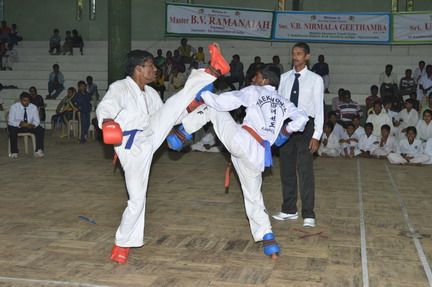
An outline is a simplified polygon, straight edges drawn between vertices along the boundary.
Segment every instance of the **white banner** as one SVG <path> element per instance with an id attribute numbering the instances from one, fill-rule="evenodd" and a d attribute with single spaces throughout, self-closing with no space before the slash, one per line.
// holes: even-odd
<path id="1" fill-rule="evenodd" d="M 390 14 L 384 13 L 371 14 L 353 13 L 324 13 L 302 12 L 276 12 L 276 16 L 274 36 L 274 40 L 309 41 L 336 42 L 371 43 L 389 43 L 390 39 Z"/>
<path id="2" fill-rule="evenodd" d="M 423 14 L 419 13 L 414 14 L 393 14 L 393 41 L 396 42 L 432 42 L 432 13 Z"/>
<path id="3" fill-rule="evenodd" d="M 258 38 L 271 39 L 273 15 L 272 11 L 265 11 L 247 10 L 231 8 L 220 8 L 203 6 L 185 5 L 180 5 L 166 4 L 166 30 L 167 34 L 188 34 L 212 36 L 217 35 L 233 37 Z"/>

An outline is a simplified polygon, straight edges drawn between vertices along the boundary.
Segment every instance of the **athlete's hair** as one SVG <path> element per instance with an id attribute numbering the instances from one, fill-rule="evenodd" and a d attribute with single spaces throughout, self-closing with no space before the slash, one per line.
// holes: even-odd
<path id="1" fill-rule="evenodd" d="M 127 57 L 125 67 L 125 71 L 128 76 L 133 76 L 134 71 L 136 66 L 141 65 L 142 65 L 147 61 L 151 59 L 152 60 L 154 59 L 153 55 L 150 53 L 146 51 L 142 50 L 131 50 L 127 55 Z"/>
<path id="2" fill-rule="evenodd" d="M 263 78 L 269 80 L 269 85 L 274 86 L 272 87 L 278 88 L 280 80 L 280 69 L 274 65 L 268 64 L 267 64 L 258 69 L 257 72 L 262 74 Z"/>

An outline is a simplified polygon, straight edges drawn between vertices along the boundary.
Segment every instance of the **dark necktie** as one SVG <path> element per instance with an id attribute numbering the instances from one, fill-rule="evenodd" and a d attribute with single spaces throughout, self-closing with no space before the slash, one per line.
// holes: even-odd
<path id="1" fill-rule="evenodd" d="M 302 75 L 299 73 L 295 73 L 295 79 L 292 88 L 290 97 L 290 101 L 297 107 L 298 106 L 299 88 L 299 82 L 298 78 Z"/>
<path id="2" fill-rule="evenodd" d="M 28 118 L 26 108 L 25 106 L 24 108 L 24 118 L 23 120 L 26 124 L 28 120 Z"/>

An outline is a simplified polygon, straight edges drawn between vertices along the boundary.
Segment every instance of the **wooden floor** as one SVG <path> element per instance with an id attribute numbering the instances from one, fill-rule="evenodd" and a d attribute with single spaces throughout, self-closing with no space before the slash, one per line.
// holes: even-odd
<path id="1" fill-rule="evenodd" d="M 46 139 L 46 157 L 40 160 L 21 153 L 17 161 L 7 158 L 7 138 L 2 130 L 0 137 L 0 286 L 129 286 L 243 286 L 300 287 L 399 286 L 432 286 L 427 277 L 432 261 L 432 195 L 431 184 L 432 167 L 413 167 L 389 166 L 385 160 L 371 160 L 315 159 L 317 228 L 304 230 L 301 220 L 286 222 L 273 222 L 273 228 L 282 249 L 281 257 L 275 262 L 263 256 L 260 245 L 253 242 L 245 215 L 239 184 L 234 180 L 229 194 L 224 193 L 223 183 L 226 161 L 221 154 L 188 153 L 183 155 L 164 151 L 158 156 L 152 169 L 147 206 L 145 247 L 132 250 L 127 266 L 111 263 L 109 256 L 116 229 L 126 202 L 124 182 L 120 172 L 113 173 L 113 169 L 100 144 L 96 142 L 81 145 L 47 134 Z M 264 180 L 263 193 L 269 213 L 279 211 L 281 200 L 278 162 Z M 84 221 L 81 215 L 93 222 Z"/>

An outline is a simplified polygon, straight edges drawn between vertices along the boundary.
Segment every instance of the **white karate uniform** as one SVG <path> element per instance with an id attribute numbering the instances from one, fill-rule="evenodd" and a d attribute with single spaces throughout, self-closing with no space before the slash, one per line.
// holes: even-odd
<path id="1" fill-rule="evenodd" d="M 396 153 L 390 153 L 387 158 L 391 164 L 404 164 L 408 163 L 408 162 L 405 158 L 403 158 L 401 154 L 405 154 L 409 156 L 413 157 L 409 162 L 414 164 L 420 164 L 427 163 L 430 159 L 430 157 L 424 153 L 423 145 L 421 141 L 416 138 L 413 143 L 409 145 L 408 139 L 406 138 L 399 142 Z"/>
<path id="2" fill-rule="evenodd" d="M 407 128 L 407 127 L 411 126 L 415 127 L 416 126 L 419 119 L 419 117 L 418 112 L 414 109 L 412 109 L 409 113 L 405 107 L 404 109 L 399 112 L 400 125 L 400 129 L 402 130 Z"/>
<path id="3" fill-rule="evenodd" d="M 432 93 L 432 90 L 429 90 L 425 96 L 424 91 L 420 89 L 420 85 L 422 85 L 424 89 L 427 89 L 432 86 L 432 78 L 430 78 L 426 75 L 428 74 L 424 74 L 420 79 L 418 83 L 417 94 L 417 99 L 421 104 L 423 101 L 423 97 L 424 99 L 426 95 L 427 96 L 431 93 Z"/>
<path id="4" fill-rule="evenodd" d="M 211 121 L 217 136 L 231 154 L 231 159 L 239 177 L 243 191 L 246 213 L 248 217 L 252 235 L 255 241 L 261 241 L 266 233 L 272 232 L 269 216 L 266 212 L 261 190 L 262 178 L 261 174 L 264 168 L 265 149 L 255 138 L 240 125 L 236 123 L 228 112 L 242 106 L 246 107 L 246 115 L 242 124 L 253 129 L 262 139 L 268 141 L 272 145 L 276 139 L 282 127 L 284 120 L 289 117 L 292 121 L 288 123 L 286 130 L 290 133 L 303 130 L 308 120 L 306 113 L 298 109 L 286 99 L 280 96 L 273 86 L 256 86 L 252 85 L 240 90 L 223 93 L 218 95 L 208 92 L 203 92 L 202 97 L 206 105 L 203 105 L 183 119 L 184 128 L 189 133 L 194 133 L 209 121 Z"/>
<path id="5" fill-rule="evenodd" d="M 376 142 L 379 142 L 378 138 L 374 135 L 372 134 L 368 137 L 365 133 L 361 138 L 360 136 L 358 147 L 361 151 L 367 152 L 368 151 L 372 154 L 377 147 L 378 147 L 378 143 Z"/>
<path id="6" fill-rule="evenodd" d="M 424 142 L 425 149 L 424 147 L 424 152 L 429 158 L 429 160 L 428 161 L 423 163 L 424 164 L 428 164 L 428 165 L 432 164 L 432 138 L 429 138 L 425 144 Z"/>
<path id="7" fill-rule="evenodd" d="M 365 131 L 363 127 L 361 126 L 360 126 L 354 131 L 354 135 L 359 139 L 364 135 L 365 135 Z"/>
<path id="8" fill-rule="evenodd" d="M 116 233 L 116 245 L 123 247 L 138 247 L 143 246 L 146 196 L 149 175 L 153 154 L 163 142 L 175 124 L 181 121 L 181 118 L 187 114 L 186 108 L 203 87 L 213 82 L 216 78 L 206 73 L 202 70 L 194 70 L 186 83 L 184 88 L 169 99 L 163 104 L 158 93 L 148 85 L 143 92 L 130 77 L 117 81 L 110 85 L 109 89 L 97 108 L 96 112 L 100 128 L 104 119 L 110 118 L 115 120 L 121 127 L 123 132 L 135 129 L 142 130 L 136 134 L 131 149 L 125 148 L 130 137 L 125 136 L 121 145 L 115 146 L 115 150 L 124 170 L 127 189 L 129 196 L 128 204 L 123 214 L 121 223 Z"/>
<path id="9" fill-rule="evenodd" d="M 345 156 L 345 151 L 343 150 L 347 149 L 348 154 L 350 154 L 350 150 L 353 149 L 354 149 L 354 155 L 356 156 L 360 154 L 361 152 L 359 148 L 358 149 L 359 140 L 361 136 L 358 136 L 355 132 L 350 136 L 345 130 L 344 136 L 341 138 L 344 140 L 350 140 L 349 143 L 343 142 L 345 143 L 340 144 L 340 154 L 343 156 Z M 356 131 L 360 129 L 362 127 L 359 127 Z M 364 134 L 364 129 L 363 132 Z"/>
<path id="10" fill-rule="evenodd" d="M 416 126 L 417 132 L 417 138 L 421 140 L 423 142 L 427 142 L 428 140 L 428 139 L 432 138 L 432 123 L 431 121 L 428 125 L 423 119 L 421 120 L 419 120 Z"/>
<path id="11" fill-rule="evenodd" d="M 325 155 L 327 156 L 334 157 L 338 157 L 340 153 L 340 149 L 339 138 L 333 130 L 328 137 L 324 131 L 321 138 L 321 142 L 317 152 L 319 156 Z M 328 140 L 326 145 L 323 144 L 324 140 Z"/>
<path id="12" fill-rule="evenodd" d="M 334 126 L 332 133 L 334 133 L 337 137 L 339 139 L 343 138 L 344 134 L 345 134 L 345 130 L 342 125 L 341 125 L 338 123 L 337 122 Z"/>
<path id="13" fill-rule="evenodd" d="M 373 127 L 373 131 L 372 134 L 378 138 L 381 136 L 381 129 L 382 125 L 386 124 L 390 126 L 393 131 L 393 124 L 391 119 L 389 115 L 385 112 L 381 111 L 381 112 L 378 116 L 374 113 L 373 113 L 369 115 L 366 121 L 366 123 L 372 123 Z"/>
<path id="14" fill-rule="evenodd" d="M 397 143 L 398 145 L 396 138 L 393 136 L 389 135 L 385 143 L 381 147 L 381 138 L 380 140 L 380 144 L 373 150 L 372 155 L 375 156 L 387 156 L 391 153 L 393 153 L 397 151 Z"/>

